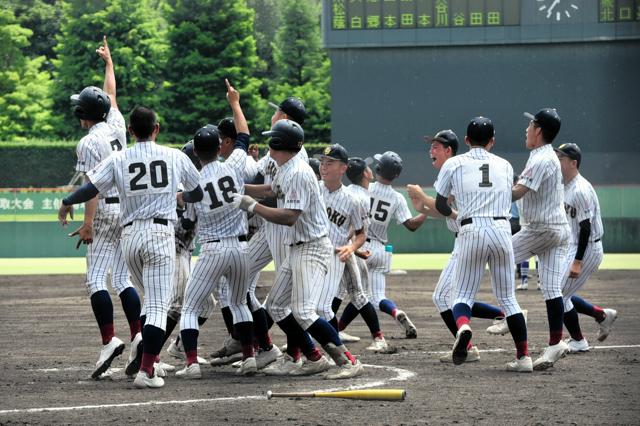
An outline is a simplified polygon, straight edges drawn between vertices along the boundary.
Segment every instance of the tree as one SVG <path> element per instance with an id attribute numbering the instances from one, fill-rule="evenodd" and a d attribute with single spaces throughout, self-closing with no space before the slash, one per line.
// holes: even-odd
<path id="1" fill-rule="evenodd" d="M 102 87 L 104 76 L 104 64 L 95 52 L 105 34 L 107 34 L 114 62 L 117 82 L 117 95 L 119 108 L 124 114 L 138 104 L 157 109 L 160 104 L 160 90 L 162 86 L 162 71 L 168 47 L 165 38 L 166 23 L 162 20 L 162 7 L 158 8 L 158 1 L 144 0 L 132 2 L 127 0 L 97 0 L 90 2 L 71 0 L 63 6 L 64 18 L 56 49 L 59 58 L 54 59 L 56 83 L 53 93 L 55 111 L 59 120 L 58 135 L 77 138 L 82 132 L 70 111 L 69 96 L 80 91 L 84 87 L 90 85 Z"/>
<path id="2" fill-rule="evenodd" d="M 31 30 L 21 27 L 10 10 L 1 10 L 0 15 L 0 78 L 0 132 L 3 140 L 20 140 L 35 135 L 43 137 L 52 130 L 50 112 L 52 103 L 48 94 L 51 82 L 49 73 L 41 70 L 45 61 L 45 57 L 41 56 L 31 59 L 25 56 L 23 50 L 29 46 L 29 38 L 32 34 Z"/>
<path id="3" fill-rule="evenodd" d="M 308 116 L 303 126 L 306 142 L 329 142 L 330 135 L 330 62 L 325 52 L 321 47 L 320 22 L 320 4 L 313 0 L 303 0 L 292 2 L 286 2 L 282 8 L 281 25 L 277 32 L 273 48 L 276 71 L 276 77 L 271 89 L 271 97 L 278 102 L 288 96 L 296 96 L 302 99 L 305 104 Z"/>
<path id="4" fill-rule="evenodd" d="M 192 136 L 198 128 L 208 123 L 214 124 L 222 118 L 231 114 L 225 97 L 226 89 L 224 78 L 228 79 L 240 92 L 243 109 L 251 127 L 257 126 L 252 120 L 258 112 L 266 110 L 266 104 L 259 96 L 260 81 L 252 76 L 258 64 L 255 40 L 253 36 L 253 10 L 248 8 L 244 0 L 177 0 L 169 19 L 171 26 L 169 32 L 170 48 L 167 66 L 167 100 L 164 114 L 167 119 L 168 136 L 171 140 L 183 141 Z M 265 126 L 260 123 L 257 128 L 261 129 Z"/>
<path id="5" fill-rule="evenodd" d="M 256 75 L 262 82 L 260 93 L 263 98 L 269 98 L 269 83 L 276 75 L 273 54 L 273 41 L 280 22 L 280 10 L 286 0 L 247 0 L 248 6 L 252 8 L 255 12 L 254 27 L 254 36 L 256 40 L 256 46 L 257 54 L 260 60 L 256 71 Z"/>

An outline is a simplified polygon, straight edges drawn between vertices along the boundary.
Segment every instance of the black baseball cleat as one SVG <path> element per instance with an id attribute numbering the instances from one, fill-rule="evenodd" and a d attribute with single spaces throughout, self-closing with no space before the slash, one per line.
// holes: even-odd
<path id="1" fill-rule="evenodd" d="M 452 360 L 455 365 L 459 365 L 465 362 L 467 358 L 468 352 L 468 345 L 471 340 L 472 336 L 472 332 L 470 326 L 467 324 L 463 324 L 459 329 L 456 336 L 452 351 Z"/>

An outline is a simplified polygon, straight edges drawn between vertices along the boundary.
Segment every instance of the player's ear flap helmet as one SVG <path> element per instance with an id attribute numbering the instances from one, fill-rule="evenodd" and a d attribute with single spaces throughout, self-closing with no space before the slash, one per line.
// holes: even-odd
<path id="1" fill-rule="evenodd" d="M 269 143 L 269 147 L 275 150 L 283 150 L 295 152 L 300 151 L 304 141 L 304 132 L 301 126 L 292 120 L 285 119 L 277 121 L 269 131 L 262 132 L 262 135 L 270 137 Z"/>
<path id="2" fill-rule="evenodd" d="M 73 94 L 70 98 L 74 115 L 78 118 L 84 120 L 101 121 L 105 121 L 111 107 L 110 98 L 104 91 L 97 87 L 93 86 L 85 87 L 79 94 Z"/>
<path id="3" fill-rule="evenodd" d="M 194 165 L 198 170 L 201 170 L 201 165 L 199 160 L 194 151 L 194 144 L 193 140 L 189 140 L 181 149 L 181 151 L 187 155 Z"/>
<path id="4" fill-rule="evenodd" d="M 196 133 L 193 140 L 195 150 L 202 153 L 216 153 L 220 146 L 220 141 L 218 129 L 215 125 L 208 124 L 207 125 L 199 129 Z"/>
<path id="5" fill-rule="evenodd" d="M 377 154 L 373 157 L 376 161 L 375 170 L 376 174 L 388 180 L 393 180 L 399 176 L 402 170 L 402 160 L 400 156 L 394 152 L 388 151 L 382 154 Z"/>

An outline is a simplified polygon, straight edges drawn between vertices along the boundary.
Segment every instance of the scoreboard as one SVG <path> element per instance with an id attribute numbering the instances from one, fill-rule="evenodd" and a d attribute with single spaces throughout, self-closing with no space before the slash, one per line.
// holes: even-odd
<path id="1" fill-rule="evenodd" d="M 323 33 L 325 48 L 353 47 L 453 45 L 590 41 L 640 38 L 640 0 L 323 0 Z"/>

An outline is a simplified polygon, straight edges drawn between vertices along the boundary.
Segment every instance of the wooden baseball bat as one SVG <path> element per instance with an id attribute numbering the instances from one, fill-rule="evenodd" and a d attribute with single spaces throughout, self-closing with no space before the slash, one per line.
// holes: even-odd
<path id="1" fill-rule="evenodd" d="M 402 389 L 366 389 L 362 390 L 353 390 L 326 392 L 296 392 L 278 393 L 270 391 L 267 391 L 267 398 L 270 399 L 276 397 L 303 398 L 310 397 L 343 398 L 365 400 L 377 400 L 400 401 L 404 400 L 406 397 L 406 391 Z"/>

